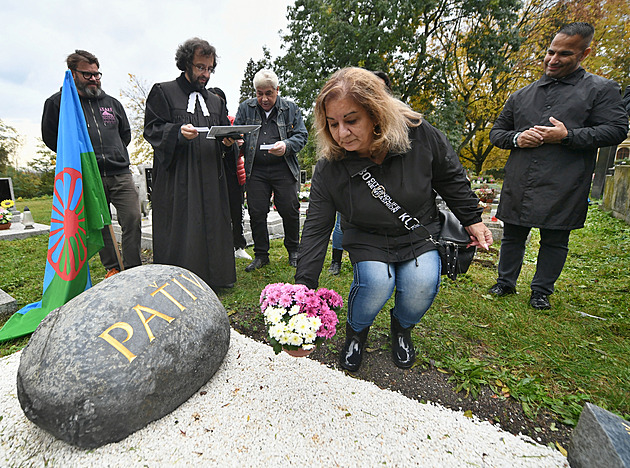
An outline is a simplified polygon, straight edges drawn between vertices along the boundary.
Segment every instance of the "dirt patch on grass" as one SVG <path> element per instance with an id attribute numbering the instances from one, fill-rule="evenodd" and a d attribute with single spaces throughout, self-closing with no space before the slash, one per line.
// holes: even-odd
<path id="1" fill-rule="evenodd" d="M 432 363 L 418 364 L 411 369 L 403 370 L 395 366 L 391 358 L 389 337 L 374 334 L 369 336 L 366 355 L 359 371 L 347 374 L 355 378 L 372 382 L 380 388 L 398 392 L 410 398 L 423 402 L 433 402 L 454 410 L 469 411 L 480 419 L 498 425 L 503 429 L 514 434 L 525 434 L 540 444 L 556 446 L 556 443 L 568 450 L 571 428 L 559 422 L 550 411 L 539 410 L 535 420 L 528 418 L 519 403 L 511 398 L 504 398 L 495 394 L 489 387 L 483 387 L 476 397 L 455 391 L 455 385 L 449 381 L 450 375 L 435 367 Z M 230 316 L 231 325 L 235 330 L 260 342 L 267 343 L 265 329 L 262 316 L 258 310 L 238 310 Z M 338 349 L 342 346 L 345 339 L 343 327 L 339 327 L 339 334 L 312 353 L 308 358 L 318 361 L 331 368 L 340 369 L 338 362 Z"/>

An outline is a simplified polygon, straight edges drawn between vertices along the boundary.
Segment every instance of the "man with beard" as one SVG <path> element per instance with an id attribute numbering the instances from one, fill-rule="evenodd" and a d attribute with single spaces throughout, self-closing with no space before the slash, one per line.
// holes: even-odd
<path id="1" fill-rule="evenodd" d="M 154 263 L 175 265 L 191 270 L 213 288 L 233 286 L 236 279 L 228 190 L 222 158 L 230 149 L 217 140 L 199 134 L 201 127 L 229 126 L 225 101 L 205 88 L 216 66 L 216 49 L 204 40 L 195 37 L 181 44 L 176 53 L 176 67 L 183 72 L 175 81 L 154 84 L 146 101 L 144 137 L 154 148 L 152 203 L 153 247 Z"/>
<path id="2" fill-rule="evenodd" d="M 83 50 L 77 50 L 66 58 L 67 65 L 73 76 L 85 117 L 90 138 L 100 171 L 107 202 L 114 205 L 122 232 L 122 251 L 124 269 L 141 265 L 141 217 L 138 193 L 129 169 L 130 163 L 127 147 L 131 139 L 131 129 L 124 109 L 118 100 L 106 94 L 101 88 L 101 76 L 98 59 L 92 54 Z M 51 150 L 56 152 L 61 95 L 60 90 L 45 101 L 42 122 L 42 137 L 44 142 Z M 122 267 L 118 262 L 118 256 L 108 226 L 102 230 L 104 246 L 99 253 L 103 265 L 107 270 L 106 278 L 118 273 Z"/>

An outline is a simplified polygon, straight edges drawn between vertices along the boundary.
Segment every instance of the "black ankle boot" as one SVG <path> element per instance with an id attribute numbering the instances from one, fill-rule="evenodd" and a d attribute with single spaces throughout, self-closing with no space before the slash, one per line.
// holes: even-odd
<path id="1" fill-rule="evenodd" d="M 341 249 L 332 249 L 332 260 L 329 268 L 329 272 L 333 275 L 339 275 L 340 273 L 343 250 Z"/>
<path id="2" fill-rule="evenodd" d="M 410 333 L 414 326 L 407 328 L 403 328 L 398 321 L 393 315 L 393 310 L 390 311 L 391 321 L 392 354 L 395 365 L 401 368 L 410 368 L 414 363 L 416 359 L 416 355 Z"/>
<path id="3" fill-rule="evenodd" d="M 370 326 L 359 332 L 354 331 L 348 322 L 346 324 L 346 340 L 344 345 L 340 352 L 340 366 L 344 369 L 353 372 L 357 371 L 361 365 L 363 352 Z"/>

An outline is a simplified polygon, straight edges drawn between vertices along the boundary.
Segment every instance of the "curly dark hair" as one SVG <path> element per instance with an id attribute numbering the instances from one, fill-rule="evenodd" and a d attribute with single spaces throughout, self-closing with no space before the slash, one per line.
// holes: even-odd
<path id="1" fill-rule="evenodd" d="M 84 50 L 77 49 L 75 52 L 69 55 L 66 60 L 67 65 L 69 70 L 75 71 L 79 63 L 84 62 L 90 64 L 96 64 L 97 67 L 100 68 L 99 62 L 96 56 Z"/>
<path id="2" fill-rule="evenodd" d="M 216 49 L 206 41 L 196 37 L 187 40 L 182 44 L 180 44 L 176 52 L 175 60 L 177 68 L 182 71 L 187 71 L 192 65 L 195 52 L 199 52 L 202 56 L 214 58 L 215 64 L 215 69 L 217 64 Z"/>

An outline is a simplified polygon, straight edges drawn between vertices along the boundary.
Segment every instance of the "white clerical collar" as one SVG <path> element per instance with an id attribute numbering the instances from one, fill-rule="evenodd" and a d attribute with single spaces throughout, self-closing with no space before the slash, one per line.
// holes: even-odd
<path id="1" fill-rule="evenodd" d="M 202 111 L 203 115 L 207 117 L 210 115 L 207 107 L 202 95 L 198 91 L 194 91 L 190 93 L 188 103 L 187 112 L 193 114 L 194 114 L 195 110 L 195 105 L 196 101 L 198 101 Z"/>

